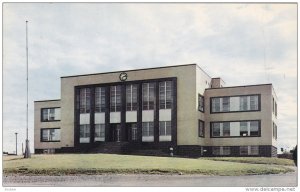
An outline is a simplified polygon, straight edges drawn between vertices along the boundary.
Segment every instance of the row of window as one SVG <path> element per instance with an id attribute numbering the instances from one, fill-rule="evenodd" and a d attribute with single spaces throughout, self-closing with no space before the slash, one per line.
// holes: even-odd
<path id="1" fill-rule="evenodd" d="M 239 149 L 239 154 L 244 156 L 249 155 L 259 155 L 259 147 L 257 146 L 240 146 Z M 231 147 L 227 146 L 219 146 L 217 147 L 213 147 L 212 150 L 213 155 L 218 156 L 222 156 L 231 155 Z"/>
<path id="2" fill-rule="evenodd" d="M 244 121 L 224 122 L 212 122 L 211 125 L 211 137 L 259 137 L 260 135 L 260 121 L 256 120 L 253 120 L 249 121 Z M 204 121 L 199 120 L 198 125 L 198 129 L 199 137 L 204 137 L 205 135 L 205 130 Z"/>
<path id="3" fill-rule="evenodd" d="M 89 143 L 90 141 L 90 125 L 88 124 L 82 124 L 84 125 L 80 125 L 80 142 L 83 143 Z M 171 121 L 160 121 L 159 124 L 159 136 L 171 136 Z M 142 125 L 142 136 L 145 137 L 154 137 L 154 122 L 143 122 Z M 105 141 L 105 124 L 95 124 L 95 136 L 94 140 L 97 141 Z M 131 135 L 130 136 L 133 141 L 137 140 L 137 127 L 136 123 L 131 123 L 130 126 Z M 121 135 L 118 135 L 116 140 L 118 141 L 120 136 Z M 118 130 L 117 132 L 115 133 L 120 134 Z M 162 141 L 166 141 L 165 139 Z"/>
<path id="4" fill-rule="evenodd" d="M 172 81 L 164 81 L 159 83 L 159 109 L 170 109 L 172 105 L 173 98 L 172 97 Z M 155 83 L 142 83 L 142 110 L 153 110 L 155 103 Z M 126 86 L 126 111 L 137 111 L 137 98 L 138 84 L 130 84 Z M 110 111 L 113 112 L 121 111 L 121 85 L 114 86 L 110 86 Z M 80 113 L 89 113 L 91 108 L 90 104 L 91 104 L 91 88 L 80 88 L 80 97 L 79 101 Z M 105 91 L 106 91 L 105 87 L 95 87 L 95 112 L 105 112 Z"/>

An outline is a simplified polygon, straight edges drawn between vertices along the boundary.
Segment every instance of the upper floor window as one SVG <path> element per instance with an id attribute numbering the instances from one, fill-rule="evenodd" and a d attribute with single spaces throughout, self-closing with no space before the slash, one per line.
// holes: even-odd
<path id="1" fill-rule="evenodd" d="M 170 109 L 172 105 L 172 81 L 164 81 L 159 83 L 159 103 L 160 109 Z"/>
<path id="2" fill-rule="evenodd" d="M 135 84 L 131 84 L 126 86 L 126 110 L 129 111 L 136 111 L 137 109 L 137 85 Z"/>
<path id="3" fill-rule="evenodd" d="M 95 90 L 95 110 L 96 114 L 98 112 L 105 112 L 105 88 L 103 87 L 96 87 Z"/>
<path id="4" fill-rule="evenodd" d="M 198 129 L 199 137 L 204 137 L 205 136 L 204 132 L 205 134 L 204 121 L 200 120 L 198 122 Z"/>
<path id="5" fill-rule="evenodd" d="M 60 141 L 60 128 L 51 128 L 47 129 L 41 129 L 41 142 L 55 142 Z"/>
<path id="6" fill-rule="evenodd" d="M 226 122 L 212 122 L 211 125 L 211 137 L 259 137 L 260 135 L 260 121 L 256 120 L 252 120 L 248 121 L 244 121 Z"/>
<path id="7" fill-rule="evenodd" d="M 219 97 L 215 97 L 211 98 L 211 113 L 231 112 L 235 112 L 250 111 L 256 111 L 260 110 L 260 96 L 258 95 L 246 95 L 244 96 L 233 96 Z"/>
<path id="8" fill-rule="evenodd" d="M 121 86 L 119 85 L 117 86 L 111 86 L 110 89 L 110 111 L 113 112 L 121 111 Z"/>
<path id="9" fill-rule="evenodd" d="M 91 99 L 90 94 L 90 88 L 81 88 L 80 91 L 80 113 L 90 113 L 90 97 Z"/>
<path id="10" fill-rule="evenodd" d="M 204 112 L 204 96 L 203 96 L 199 94 L 198 95 L 198 110 L 202 112 Z"/>
<path id="11" fill-rule="evenodd" d="M 155 88 L 154 83 L 143 83 L 142 86 L 143 103 L 143 110 L 153 110 L 154 108 L 155 93 L 155 89 L 153 88 Z"/>
<path id="12" fill-rule="evenodd" d="M 42 108 L 41 110 L 42 114 L 41 119 L 42 122 L 49 121 L 59 121 L 60 119 L 60 108 Z"/>

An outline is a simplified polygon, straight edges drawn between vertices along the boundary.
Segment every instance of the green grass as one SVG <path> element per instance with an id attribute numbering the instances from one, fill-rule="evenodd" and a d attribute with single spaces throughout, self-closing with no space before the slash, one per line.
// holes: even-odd
<path id="1" fill-rule="evenodd" d="M 68 174 L 100 174 L 109 173 L 132 174 L 193 174 L 216 175 L 242 175 L 265 174 L 270 174 L 285 173 L 293 170 L 282 166 L 274 165 L 264 165 L 243 163 L 219 161 L 203 159 L 193 159 L 162 157 L 137 156 L 102 154 L 57 154 L 53 155 L 34 155 L 29 159 L 24 159 L 21 157 L 3 157 L 3 170 L 4 174 L 12 173 L 23 174 L 63 175 Z"/>
<path id="2" fill-rule="evenodd" d="M 295 166 L 294 161 L 289 159 L 277 158 L 258 157 L 257 157 L 213 157 L 209 158 L 204 158 L 208 160 L 221 161 L 237 162 L 244 163 L 261 164 L 269 164 L 280 165 L 291 166 Z"/>

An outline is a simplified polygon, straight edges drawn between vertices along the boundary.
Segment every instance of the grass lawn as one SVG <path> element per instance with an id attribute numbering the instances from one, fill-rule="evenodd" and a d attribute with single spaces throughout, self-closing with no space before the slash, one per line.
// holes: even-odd
<path id="1" fill-rule="evenodd" d="M 3 156 L 3 168 L 4 174 L 12 173 L 27 174 L 65 175 L 66 174 L 100 174 L 109 173 L 132 174 L 138 173 L 139 174 L 199 174 L 210 175 L 244 175 L 285 173 L 293 170 L 282 166 L 274 165 L 267 165 L 231 162 L 219 161 L 204 159 L 194 159 L 163 157 L 138 156 L 103 154 L 56 154 L 54 155 L 32 155 L 32 158 L 28 159 L 24 159 L 21 157 Z"/>
<path id="2" fill-rule="evenodd" d="M 271 164 L 280 165 L 291 166 L 295 166 L 294 161 L 289 159 L 277 158 L 258 157 L 257 157 L 213 157 L 209 158 L 204 158 L 208 160 L 221 161 L 237 162 L 244 163 L 261 164 Z"/>

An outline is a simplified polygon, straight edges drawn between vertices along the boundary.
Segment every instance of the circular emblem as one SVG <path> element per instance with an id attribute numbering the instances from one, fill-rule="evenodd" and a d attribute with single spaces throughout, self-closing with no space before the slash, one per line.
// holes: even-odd
<path id="1" fill-rule="evenodd" d="M 121 74 L 120 72 L 119 79 L 122 81 L 126 81 L 127 79 L 127 75 L 128 77 L 127 73 L 123 72 Z"/>

